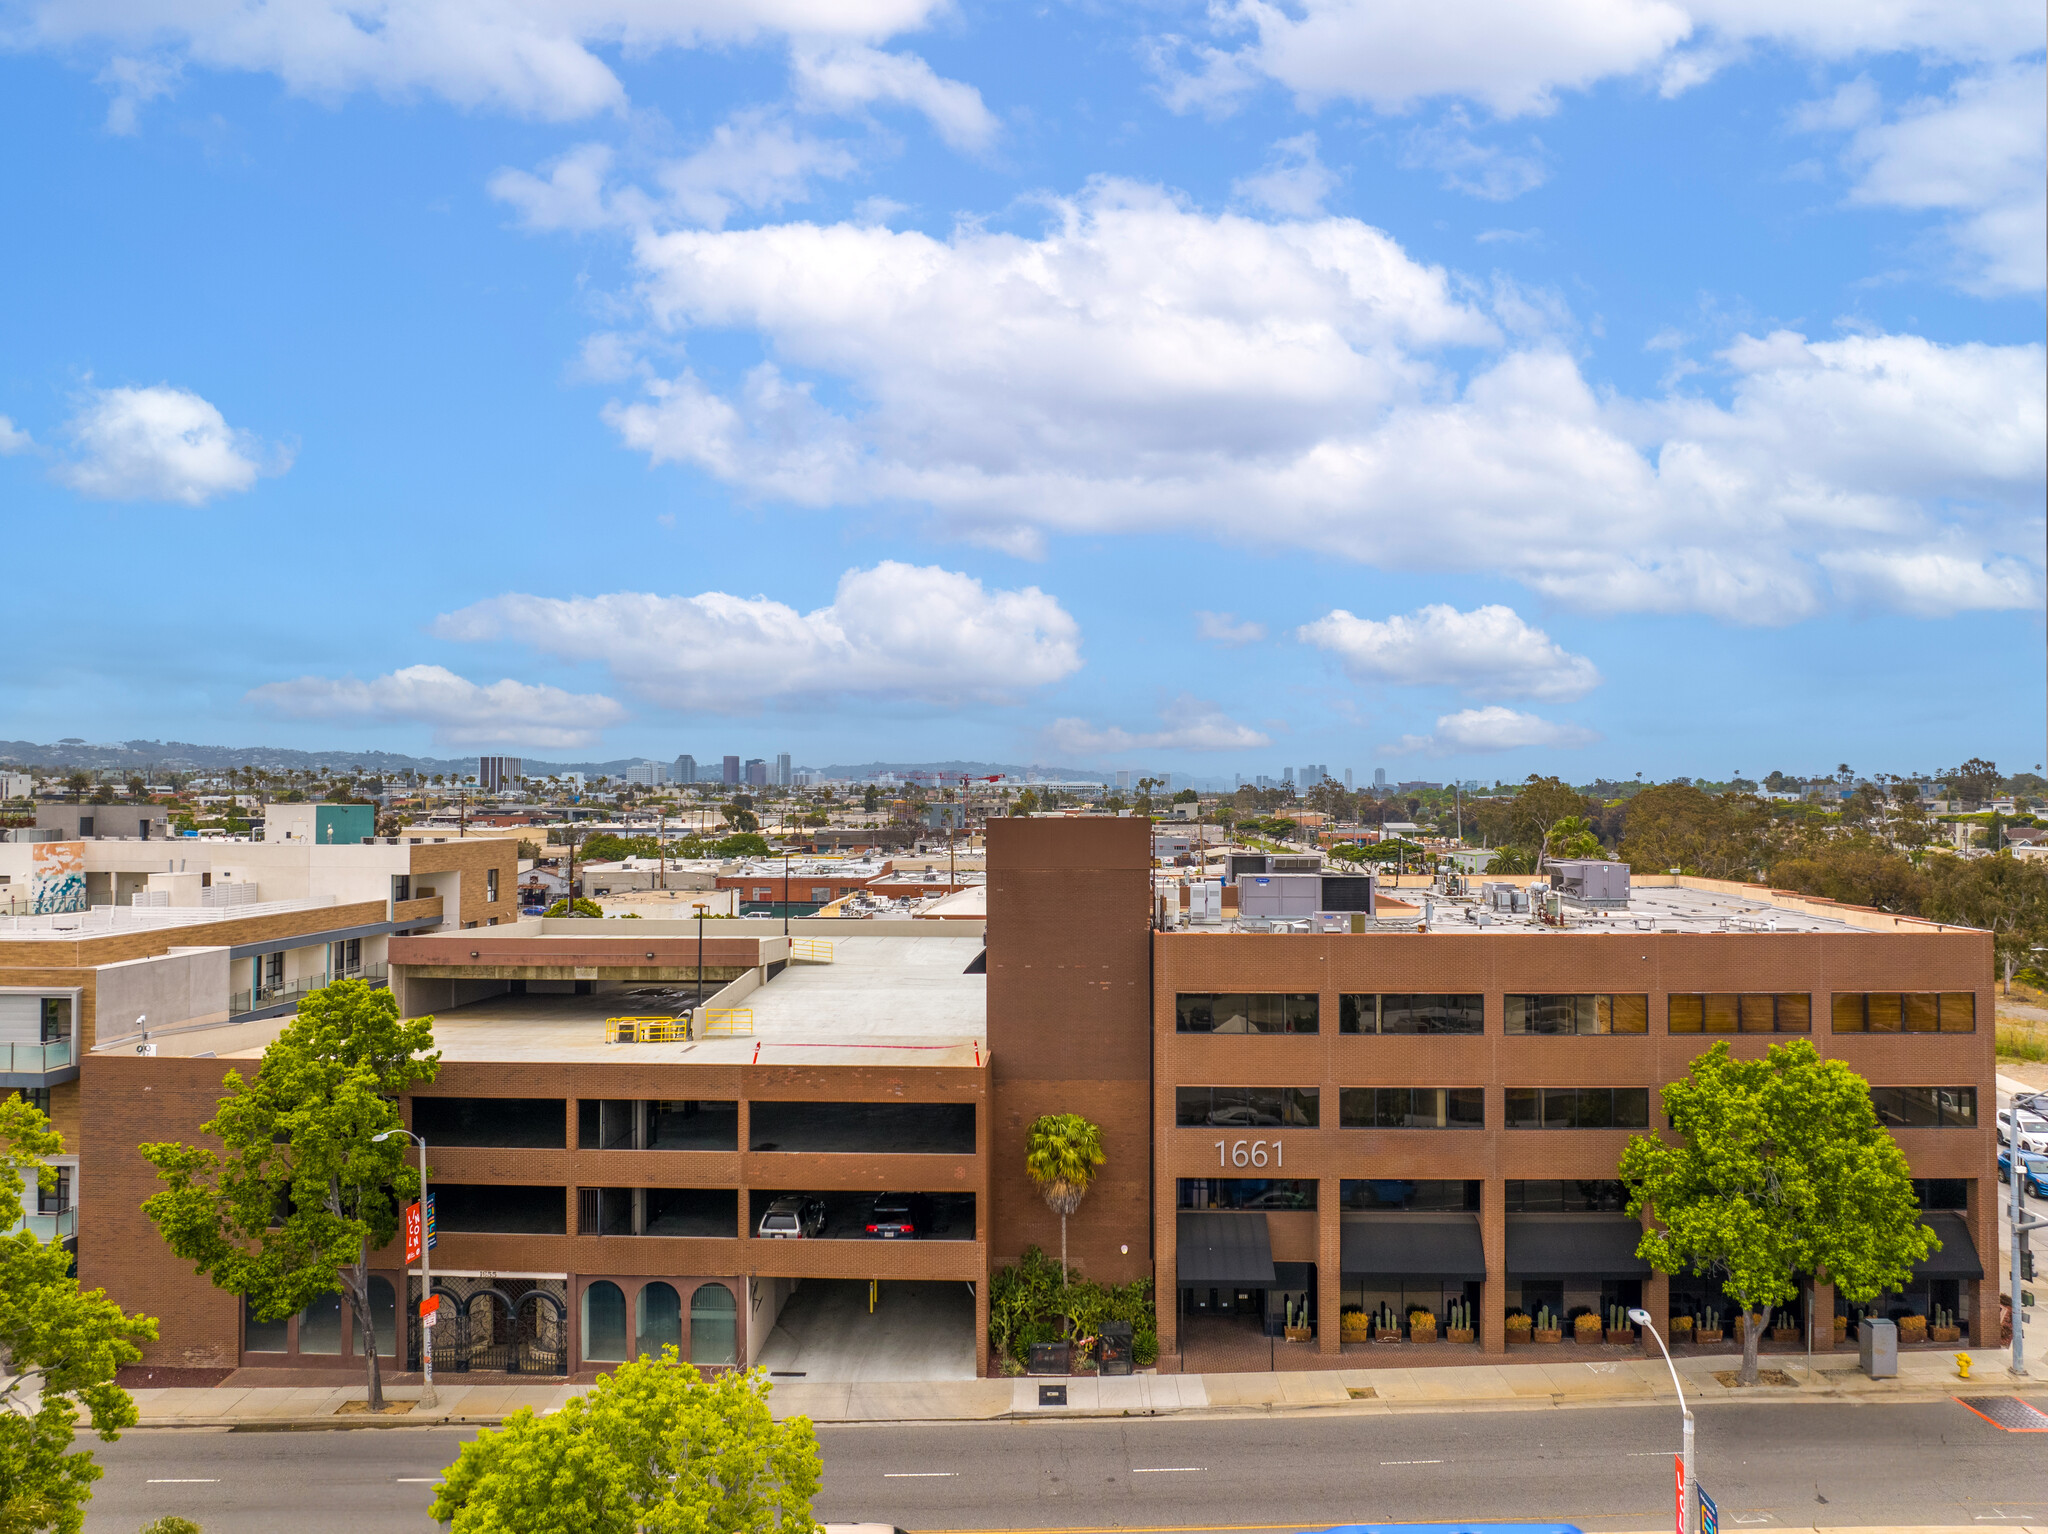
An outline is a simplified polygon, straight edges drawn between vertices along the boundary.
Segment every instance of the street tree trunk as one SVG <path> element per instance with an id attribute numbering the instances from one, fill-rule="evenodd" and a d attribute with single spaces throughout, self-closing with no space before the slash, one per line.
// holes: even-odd
<path id="1" fill-rule="evenodd" d="M 356 1334 L 366 1355 L 367 1375 L 367 1406 L 371 1413 L 381 1412 L 385 1403 L 382 1391 L 381 1364 L 375 1326 L 369 1301 L 367 1258 L 341 1270 L 342 1290 L 354 1318 Z"/>
<path id="2" fill-rule="evenodd" d="M 1067 1213 L 1061 1212 L 1061 1241 L 1062 1251 L 1061 1256 L 1062 1286 L 1066 1286 L 1068 1282 L 1068 1253 L 1067 1230 Z"/>
<path id="3" fill-rule="evenodd" d="M 1773 1307 L 1764 1303 L 1754 1315 L 1744 1308 L 1743 1360 L 1737 1382 L 1744 1387 L 1758 1384 L 1760 1341 Z"/>

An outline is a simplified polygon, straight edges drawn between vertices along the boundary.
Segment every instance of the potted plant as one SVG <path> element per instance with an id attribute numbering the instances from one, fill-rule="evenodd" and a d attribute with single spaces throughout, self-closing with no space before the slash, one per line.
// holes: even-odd
<path id="1" fill-rule="evenodd" d="M 1419 1343 L 1433 1342 L 1436 1338 L 1437 1324 L 1435 1315 L 1426 1309 L 1416 1308 L 1408 1313 L 1409 1336 L 1411 1341 Z"/>
<path id="2" fill-rule="evenodd" d="M 1787 1320 L 1781 1319 L 1778 1324 L 1773 1325 L 1769 1333 L 1771 1341 L 1782 1344 L 1798 1344 L 1803 1338 L 1803 1326 L 1797 1318 Z"/>
<path id="3" fill-rule="evenodd" d="M 1301 1302 L 1298 1311 L 1294 1300 L 1290 1295 L 1285 1302 L 1283 1334 L 1288 1342 L 1309 1342 L 1312 1337 L 1312 1329 L 1309 1323 L 1308 1303 L 1305 1297 Z"/>
<path id="4" fill-rule="evenodd" d="M 1845 1342 L 1850 1318 L 1845 1314 L 1838 1314 L 1833 1317 L 1833 1338 L 1835 1343 L 1839 1345 Z"/>
<path id="5" fill-rule="evenodd" d="M 1358 1305 L 1346 1305 L 1340 1311 L 1340 1343 L 1361 1343 L 1369 1341 L 1371 1336 L 1371 1317 Z"/>
<path id="6" fill-rule="evenodd" d="M 1694 1331 L 1695 1340 L 1702 1345 L 1719 1344 L 1723 1339 L 1722 1317 L 1718 1309 L 1710 1307 L 1704 1311 Z"/>
<path id="7" fill-rule="evenodd" d="M 1669 1317 L 1669 1328 L 1673 1343 L 1679 1343 L 1692 1340 L 1696 1318 L 1688 1314 L 1678 1314 Z"/>
<path id="8" fill-rule="evenodd" d="M 1403 1340 L 1401 1319 L 1390 1304 L 1384 1302 L 1374 1317 L 1374 1341 L 1381 1343 L 1398 1343 Z"/>
<path id="9" fill-rule="evenodd" d="M 1925 1342 L 1927 1335 L 1927 1317 L 1915 1314 L 1900 1318 L 1897 1324 L 1898 1341 L 1902 1344 Z"/>
<path id="10" fill-rule="evenodd" d="M 1535 1316 L 1530 1336 L 1532 1342 L 1538 1344 L 1560 1344 L 1562 1339 L 1561 1319 L 1549 1310 L 1547 1306 L 1541 1306 Z"/>
<path id="11" fill-rule="evenodd" d="M 1508 1312 L 1505 1319 L 1507 1341 L 1511 1344 L 1522 1343 L 1529 1343 L 1532 1339 L 1534 1321 L 1532 1317 L 1519 1309 L 1513 1309 Z"/>
<path id="12" fill-rule="evenodd" d="M 1602 1324 L 1600 1315 L 1590 1310 L 1578 1315 L 1574 1320 L 1574 1340 L 1581 1345 L 1597 1345 L 1602 1339 Z"/>
<path id="13" fill-rule="evenodd" d="M 1456 1301 L 1446 1308 L 1446 1339 L 1453 1344 L 1470 1344 L 1474 1339 L 1470 1306 L 1466 1301 Z"/>
<path id="14" fill-rule="evenodd" d="M 1937 1343 L 1950 1344 L 1960 1341 L 1961 1329 L 1956 1321 L 1954 1312 L 1937 1306 L 1927 1330 L 1928 1339 Z"/>
<path id="15" fill-rule="evenodd" d="M 1627 1306 L 1617 1303 L 1608 1307 L 1605 1329 L 1605 1341 L 1610 1344 L 1633 1344 L 1638 1340 L 1634 1324 L 1628 1319 Z"/>

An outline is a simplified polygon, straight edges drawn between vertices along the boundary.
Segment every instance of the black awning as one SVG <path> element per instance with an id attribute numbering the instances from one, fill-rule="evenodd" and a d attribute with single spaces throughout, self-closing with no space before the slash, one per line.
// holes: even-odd
<path id="1" fill-rule="evenodd" d="M 1346 1277 L 1402 1276 L 1485 1279 L 1484 1249 L 1476 1214 L 1449 1212 L 1347 1216 L 1342 1221 L 1342 1271 Z"/>
<path id="2" fill-rule="evenodd" d="M 1177 1276 L 1181 1285 L 1212 1285 L 1251 1288 L 1273 1286 L 1276 1277 L 1271 1252 L 1266 1215 L 1262 1212 L 1182 1211 L 1177 1216 Z"/>
<path id="3" fill-rule="evenodd" d="M 1982 1279 L 1985 1273 L 1963 1215 L 1950 1212 L 1922 1213 L 1920 1223 L 1932 1229 L 1942 1246 L 1914 1269 L 1915 1279 Z"/>
<path id="4" fill-rule="evenodd" d="M 1643 1233 L 1639 1221 L 1611 1214 L 1549 1213 L 1508 1215 L 1506 1221 L 1507 1272 L 1511 1277 L 1575 1277 L 1638 1278 L 1650 1275 L 1650 1265 L 1634 1253 Z"/>

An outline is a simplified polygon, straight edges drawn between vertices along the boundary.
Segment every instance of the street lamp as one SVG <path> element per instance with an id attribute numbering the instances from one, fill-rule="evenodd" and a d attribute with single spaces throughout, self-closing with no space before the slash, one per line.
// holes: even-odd
<path id="1" fill-rule="evenodd" d="M 412 1131 L 401 1128 L 386 1131 L 372 1137 L 372 1143 L 381 1143 L 395 1136 L 401 1136 L 417 1143 L 420 1154 L 420 1183 L 419 1198 L 422 1219 L 420 1254 L 423 1304 L 432 1294 L 429 1244 L 429 1233 L 425 1227 L 428 1192 L 427 1142 Z M 422 1335 L 423 1386 L 420 1404 L 422 1409 L 434 1409 L 439 1405 L 433 1383 L 432 1328 L 426 1324 L 427 1316 L 422 1313 Z"/>
<path id="2" fill-rule="evenodd" d="M 1683 1415 L 1682 1442 L 1683 1503 L 1681 1525 L 1682 1534 L 1692 1534 L 1697 1527 L 1698 1491 L 1694 1471 L 1695 1422 L 1669 1352 L 1648 1311 L 1641 1308 L 1632 1308 L 1627 1312 L 1631 1321 L 1649 1331 L 1656 1341 L 1670 1371 Z"/>
<path id="3" fill-rule="evenodd" d="M 695 1004 L 693 1008 L 693 1019 L 700 1019 L 705 994 L 704 953 L 704 924 L 708 908 L 706 902 L 694 902 L 698 928 Z"/>

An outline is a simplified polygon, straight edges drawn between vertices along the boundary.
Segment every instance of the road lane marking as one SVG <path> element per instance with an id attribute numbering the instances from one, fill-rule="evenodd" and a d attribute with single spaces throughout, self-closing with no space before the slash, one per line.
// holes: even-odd
<path id="1" fill-rule="evenodd" d="M 1382 1467 L 1395 1466 L 1434 1465 L 1445 1463 L 1440 1459 L 1427 1459 L 1423 1460 L 1415 1460 L 1380 1462 Z"/>
<path id="2" fill-rule="evenodd" d="M 396 1478 L 396 1484 L 437 1484 L 441 1477 L 421 1477 L 419 1478 Z"/>
<path id="3" fill-rule="evenodd" d="M 1206 1467 L 1145 1467 L 1133 1469 L 1130 1473 L 1136 1474 L 1153 1473 L 1205 1473 Z"/>
<path id="4" fill-rule="evenodd" d="M 152 1478 L 145 1484 L 218 1484 L 218 1478 Z"/>
<path id="5" fill-rule="evenodd" d="M 894 1473 L 883 1473 L 883 1478 L 957 1478 L 958 1472 L 896 1472 Z"/>

